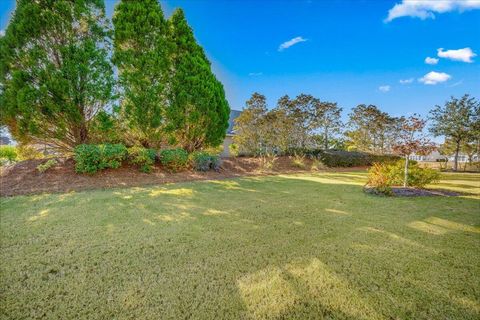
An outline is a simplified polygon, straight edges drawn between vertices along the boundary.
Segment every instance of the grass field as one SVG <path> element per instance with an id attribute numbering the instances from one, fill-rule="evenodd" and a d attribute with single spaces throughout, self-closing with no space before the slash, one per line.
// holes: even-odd
<path id="1" fill-rule="evenodd" d="M 1 267 L 0 318 L 6 319 L 353 319 L 480 319 L 480 174 L 447 174 L 439 187 L 474 193 L 466 197 L 383 198 L 364 194 L 361 187 L 366 180 L 363 172 L 276 176 L 175 184 L 157 187 L 118 189 L 49 195 L 26 196 L 1 199 Z"/>

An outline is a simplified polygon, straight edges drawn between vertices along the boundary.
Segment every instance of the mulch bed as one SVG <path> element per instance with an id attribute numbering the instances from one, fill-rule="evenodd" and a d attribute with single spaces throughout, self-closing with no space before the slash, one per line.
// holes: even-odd
<path id="1" fill-rule="evenodd" d="M 405 197 L 411 197 L 434 196 L 459 196 L 466 194 L 447 190 L 433 189 L 421 189 L 410 187 L 391 187 L 392 192 L 392 196 Z M 364 189 L 365 192 L 370 194 L 383 196 L 386 194 L 379 192 L 376 188 L 369 186 L 365 186 Z"/>
<path id="2" fill-rule="evenodd" d="M 150 174 L 142 173 L 136 167 L 125 165 L 120 168 L 103 170 L 93 175 L 75 173 L 73 159 L 56 159 L 60 163 L 43 173 L 38 172 L 37 166 L 47 160 L 30 160 L 21 162 L 2 168 L 0 175 L 0 197 L 29 194 L 77 191 L 81 190 L 120 187 L 130 187 L 200 180 L 215 180 L 235 177 L 287 173 L 310 172 L 311 164 L 309 160 L 305 159 L 305 169 L 300 169 L 292 165 L 292 159 L 288 157 L 280 157 L 276 160 L 274 168 L 268 171 L 262 170 L 261 158 L 236 157 L 236 158 L 225 158 L 222 162 L 222 169 L 218 172 L 211 171 L 207 172 L 198 172 L 191 170 L 175 173 L 166 172 L 160 165 L 156 165 Z M 366 168 L 358 167 L 356 168 L 339 168 L 327 169 L 324 171 L 341 171 L 364 170 Z"/>

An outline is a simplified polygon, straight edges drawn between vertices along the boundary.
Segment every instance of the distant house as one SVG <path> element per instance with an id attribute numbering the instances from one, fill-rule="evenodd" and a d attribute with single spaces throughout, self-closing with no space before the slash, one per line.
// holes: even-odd
<path id="1" fill-rule="evenodd" d="M 455 158 L 455 155 L 442 155 L 437 151 L 433 151 L 433 152 L 427 155 L 411 155 L 410 154 L 409 159 L 422 162 L 432 162 L 443 161 L 448 160 L 449 162 L 453 162 Z M 458 158 L 458 162 L 464 163 L 469 161 L 468 155 L 461 153 L 459 153 Z M 480 160 L 480 155 L 475 155 L 471 158 L 474 162 Z"/>
<path id="2" fill-rule="evenodd" d="M 230 152 L 229 147 L 233 142 L 233 136 L 235 135 L 234 128 L 234 121 L 241 113 L 241 111 L 236 110 L 232 110 L 230 111 L 229 122 L 229 126 L 226 133 L 226 136 L 223 143 L 223 150 L 221 154 L 222 157 L 226 157 L 230 156 Z"/>

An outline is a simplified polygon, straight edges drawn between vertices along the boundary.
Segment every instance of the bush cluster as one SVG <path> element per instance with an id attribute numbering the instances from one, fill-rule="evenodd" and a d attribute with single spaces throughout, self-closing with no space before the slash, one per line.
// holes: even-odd
<path id="1" fill-rule="evenodd" d="M 155 162 L 156 156 L 156 149 L 150 149 L 138 146 L 135 146 L 128 149 L 128 159 L 131 164 L 138 166 L 140 171 L 146 173 L 150 173 Z"/>
<path id="2" fill-rule="evenodd" d="M 189 158 L 186 150 L 179 148 L 175 149 L 167 149 L 161 150 L 159 155 L 161 164 L 168 170 L 175 172 L 179 171 L 187 167 Z"/>
<path id="3" fill-rule="evenodd" d="M 127 149 L 123 144 L 103 144 L 99 145 L 91 144 L 84 144 L 76 147 L 74 152 L 75 168 L 77 173 L 87 173 L 92 174 L 107 168 L 119 168 L 124 160 L 133 165 L 138 166 L 139 170 L 146 173 L 151 172 L 153 166 L 157 158 L 157 150 L 145 148 L 141 146 L 134 146 Z M 176 172 L 185 169 L 190 165 L 197 171 L 219 170 L 221 163 L 220 157 L 207 151 L 198 151 L 189 155 L 184 149 L 180 148 L 168 149 L 161 150 L 158 154 L 158 158 L 162 166 L 169 171 Z"/>
<path id="4" fill-rule="evenodd" d="M 374 163 L 370 169 L 369 168 L 367 185 L 374 188 L 379 192 L 385 194 L 391 194 L 391 187 L 403 185 L 404 179 L 404 160 L 400 160 L 395 162 Z M 407 184 L 409 186 L 418 188 L 422 188 L 431 183 L 437 182 L 440 178 L 440 173 L 433 169 L 420 167 L 416 162 L 412 162 L 409 166 Z"/>
<path id="5" fill-rule="evenodd" d="M 100 170 L 108 168 L 112 168 L 114 169 L 120 167 L 122 163 L 126 158 L 127 154 L 127 148 L 121 144 L 103 144 L 99 145 L 87 144 L 83 144 L 76 147 L 74 151 L 74 156 L 76 163 L 75 170 L 79 173 L 88 173 L 92 174 Z"/>
<path id="6" fill-rule="evenodd" d="M 218 155 L 213 155 L 207 152 L 199 151 L 200 152 L 195 152 L 191 154 L 190 159 L 191 157 L 191 163 L 193 168 L 198 171 L 206 171 L 213 170 L 218 171 L 220 168 L 221 163 L 220 159 Z"/>

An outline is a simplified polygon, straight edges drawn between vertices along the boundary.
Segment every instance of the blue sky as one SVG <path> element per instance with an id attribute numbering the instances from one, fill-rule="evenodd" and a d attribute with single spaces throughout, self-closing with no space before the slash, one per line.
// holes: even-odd
<path id="1" fill-rule="evenodd" d="M 266 94 L 271 108 L 282 94 L 294 96 L 300 93 L 309 93 L 324 100 L 335 101 L 347 111 L 360 103 L 373 104 L 393 115 L 405 115 L 416 112 L 425 115 L 436 104 L 443 104 L 451 95 L 458 96 L 469 93 L 480 99 L 480 0 L 459 1 L 455 0 L 425 1 L 420 6 L 400 0 L 370 1 L 304 1 L 202 0 L 180 1 L 160 1 L 166 15 L 170 15 L 176 7 L 182 7 L 199 43 L 204 47 L 212 63 L 214 71 L 225 87 L 228 99 L 233 109 L 242 109 L 249 96 L 256 91 Z M 5 28 L 15 4 L 14 0 L 0 0 L 1 29 Z M 116 0 L 106 0 L 107 10 L 110 16 Z M 427 56 L 431 64 L 425 63 Z"/>

